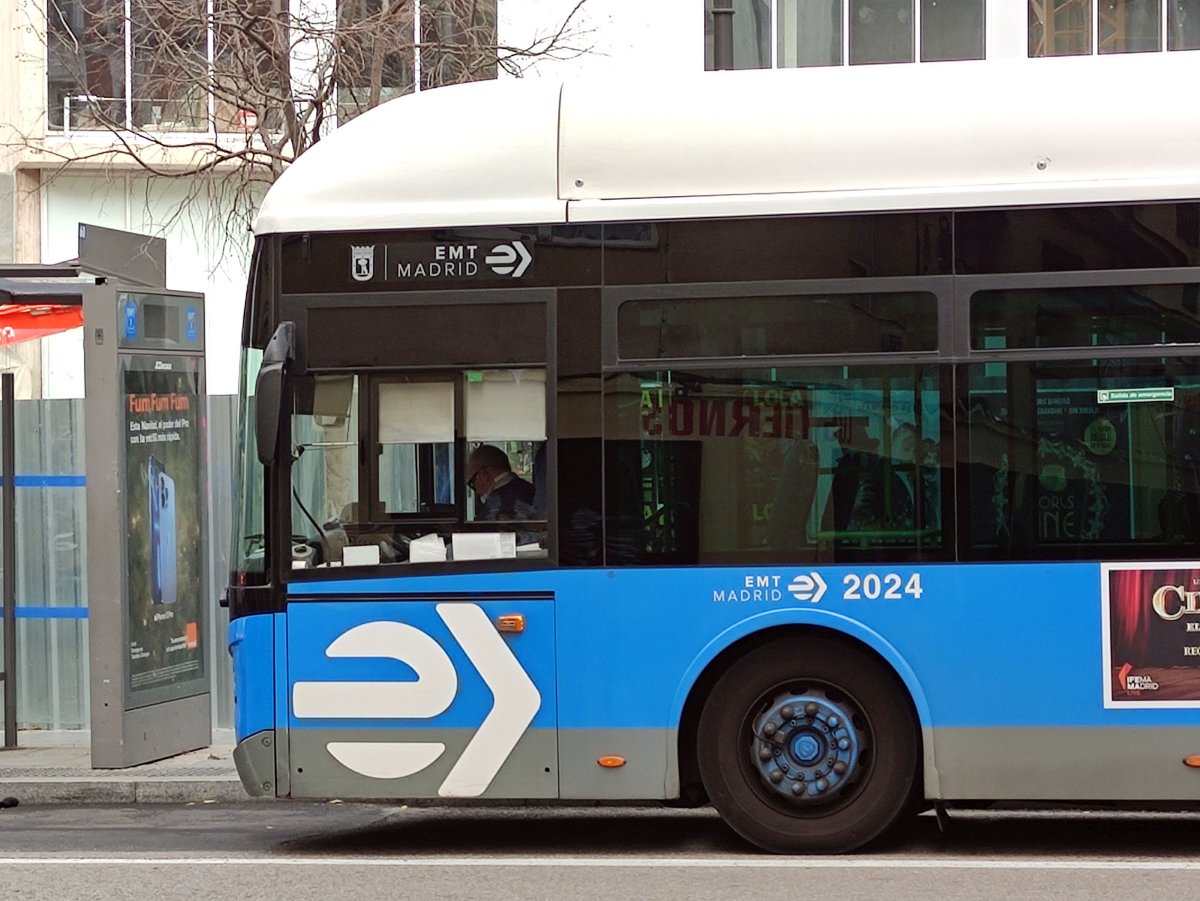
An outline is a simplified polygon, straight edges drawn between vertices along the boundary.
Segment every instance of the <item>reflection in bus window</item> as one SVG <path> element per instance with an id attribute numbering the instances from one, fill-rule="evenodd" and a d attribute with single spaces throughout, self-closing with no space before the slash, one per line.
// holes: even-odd
<path id="1" fill-rule="evenodd" d="M 308 563 L 339 562 L 346 542 L 346 519 L 353 516 L 359 493 L 357 399 L 358 377 L 337 375 L 297 379 L 292 422 L 292 492 L 293 558 Z"/>
<path id="2" fill-rule="evenodd" d="M 1200 342 L 1200 318 L 1197 314 L 1200 285 L 1186 283 L 1137 286 L 1102 286 L 991 290 L 977 292 L 971 296 L 971 347 L 977 349 L 1150 345 Z"/>
<path id="3" fill-rule="evenodd" d="M 1103 545 L 1120 548 L 1120 554 L 1153 553 L 1168 557 L 1187 553 L 1200 537 L 1200 385 L 1193 365 L 1184 360 L 1157 358 L 1024 363 L 987 363 L 967 367 L 966 415 L 969 447 L 970 550 L 979 555 L 1015 559 L 1040 557 L 1091 559 L 1104 554 Z"/>
<path id="4" fill-rule="evenodd" d="M 945 545 L 942 534 L 942 413 L 937 369 L 933 366 L 866 366 L 850 367 L 708 371 L 660 371 L 616 376 L 606 387 L 607 563 L 775 562 L 850 559 L 863 552 L 898 559 L 939 559 Z"/>

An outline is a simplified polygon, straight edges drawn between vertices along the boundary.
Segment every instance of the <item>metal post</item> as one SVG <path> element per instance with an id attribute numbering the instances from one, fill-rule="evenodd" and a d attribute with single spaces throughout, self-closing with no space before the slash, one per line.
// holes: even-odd
<path id="1" fill-rule="evenodd" d="M 733 25 L 732 18 L 734 14 L 733 0 L 713 0 L 713 9 L 714 69 L 719 70 L 728 70 L 734 68 L 733 50 Z"/>
<path id="2" fill-rule="evenodd" d="M 2 423 L 0 434 L 0 463 L 3 473 L 2 505 L 3 553 L 4 692 L 4 748 L 17 748 L 17 692 L 16 679 L 17 663 L 16 640 L 16 562 L 15 545 L 16 535 L 15 512 L 15 402 L 14 373 L 8 372 L 0 375 L 0 416 Z"/>

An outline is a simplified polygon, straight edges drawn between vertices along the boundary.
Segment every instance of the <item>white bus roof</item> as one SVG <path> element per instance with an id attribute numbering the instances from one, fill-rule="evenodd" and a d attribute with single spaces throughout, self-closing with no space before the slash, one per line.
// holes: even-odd
<path id="1" fill-rule="evenodd" d="M 684 80 L 564 82 L 510 79 L 443 88 L 393 100 L 338 129 L 298 159 L 269 191 L 256 224 L 255 233 L 528 224 L 988 206 L 1200 199 L 1200 105 L 1186 98 L 1200 73 L 1200 51 L 1096 57 L 703 73 Z"/>

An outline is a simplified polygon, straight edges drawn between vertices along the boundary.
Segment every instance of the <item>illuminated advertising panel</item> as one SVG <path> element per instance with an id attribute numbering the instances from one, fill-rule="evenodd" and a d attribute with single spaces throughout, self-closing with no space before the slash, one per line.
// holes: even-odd
<path id="1" fill-rule="evenodd" d="M 126 556 L 128 603 L 128 696 L 131 707 L 188 694 L 188 687 L 205 690 L 205 653 L 202 623 L 205 609 L 203 560 L 201 458 L 203 443 L 203 388 L 197 359 L 177 356 L 167 358 L 138 355 L 122 357 Z"/>

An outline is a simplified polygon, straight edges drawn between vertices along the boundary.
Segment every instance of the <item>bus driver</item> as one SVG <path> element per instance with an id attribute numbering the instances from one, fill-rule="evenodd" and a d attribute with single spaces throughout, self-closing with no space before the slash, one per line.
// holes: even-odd
<path id="1" fill-rule="evenodd" d="M 470 453 L 467 463 L 467 485 L 476 493 L 479 505 L 477 519 L 486 521 L 509 520 L 524 520 L 536 518 L 533 505 L 535 490 L 533 485 L 513 472 L 508 456 L 498 447 L 488 444 L 481 444 Z"/>

